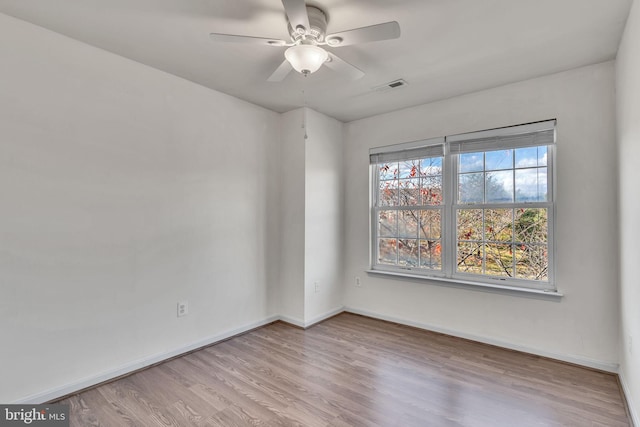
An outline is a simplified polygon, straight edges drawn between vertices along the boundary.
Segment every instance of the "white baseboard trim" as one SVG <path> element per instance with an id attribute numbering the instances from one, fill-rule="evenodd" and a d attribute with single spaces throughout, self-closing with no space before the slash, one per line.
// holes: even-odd
<path id="1" fill-rule="evenodd" d="M 345 311 L 345 307 L 344 306 L 340 306 L 340 307 L 334 309 L 313 318 L 304 322 L 305 328 L 306 328 L 310 327 L 327 319 L 341 313 Z"/>
<path id="2" fill-rule="evenodd" d="M 128 363 L 117 368 L 107 371 L 45 391 L 13 401 L 16 404 L 38 404 L 50 401 L 76 392 L 87 388 L 113 379 L 166 360 L 197 349 L 214 344 L 232 337 L 279 320 L 281 316 L 275 315 L 253 323 L 202 339 L 182 347 L 176 348 L 172 350 L 154 355 Z"/>
<path id="3" fill-rule="evenodd" d="M 284 315 L 280 315 L 279 317 L 278 315 L 278 319 L 284 322 L 298 327 L 303 329 L 305 328 L 305 324 L 304 320 Z"/>
<path id="4" fill-rule="evenodd" d="M 149 366 L 197 349 L 214 344 L 232 337 L 279 320 L 286 322 L 304 329 L 343 312 L 348 312 L 441 333 L 497 346 L 550 358 L 618 374 L 618 364 L 602 362 L 575 356 L 558 354 L 476 335 L 386 315 L 352 307 L 339 307 L 307 321 L 282 315 L 275 315 L 256 322 L 199 340 L 188 345 L 131 362 L 114 369 L 107 371 L 17 400 L 11 403 L 20 404 L 41 404 L 130 373 Z M 623 376 L 619 375 L 622 387 L 628 402 L 633 402 Z M 628 406 L 635 427 L 640 427 L 640 422 L 635 408 Z"/>
<path id="5" fill-rule="evenodd" d="M 640 427 L 640 416 L 636 410 L 631 404 L 636 401 L 633 400 L 623 372 L 619 372 L 618 376 L 619 376 L 621 386 L 624 394 L 631 419 L 633 427 Z"/>
<path id="6" fill-rule="evenodd" d="M 483 336 L 458 331 L 437 326 L 381 314 L 365 310 L 352 307 L 345 307 L 345 311 L 348 312 L 401 324 L 418 328 L 475 341 L 500 347 L 536 355 L 587 367 L 613 373 L 618 373 L 618 364 L 589 359 L 577 356 L 554 353 L 539 349 L 515 344 Z"/>

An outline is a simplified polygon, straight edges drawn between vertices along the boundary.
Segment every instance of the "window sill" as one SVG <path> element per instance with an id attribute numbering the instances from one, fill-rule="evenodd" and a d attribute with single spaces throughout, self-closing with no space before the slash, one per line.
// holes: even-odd
<path id="1" fill-rule="evenodd" d="M 411 279 L 418 279 L 424 281 L 429 281 L 442 282 L 470 289 L 484 289 L 501 293 L 516 293 L 524 295 L 528 294 L 532 296 L 536 295 L 559 299 L 565 295 L 559 291 L 536 289 L 504 285 L 495 285 L 488 283 L 475 282 L 449 278 L 432 276 L 428 276 L 406 273 L 383 270 L 376 270 L 370 269 L 365 271 L 370 274 L 390 276 Z"/>

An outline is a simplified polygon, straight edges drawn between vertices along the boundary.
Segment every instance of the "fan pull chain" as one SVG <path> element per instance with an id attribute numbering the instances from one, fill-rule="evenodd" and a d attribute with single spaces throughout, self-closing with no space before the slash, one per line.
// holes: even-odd
<path id="1" fill-rule="evenodd" d="M 307 108 L 306 95 L 304 90 L 302 90 L 303 106 L 303 116 L 302 127 L 304 130 L 304 139 L 306 140 L 308 139 L 307 130 L 307 125 L 306 127 L 307 121 Z"/>

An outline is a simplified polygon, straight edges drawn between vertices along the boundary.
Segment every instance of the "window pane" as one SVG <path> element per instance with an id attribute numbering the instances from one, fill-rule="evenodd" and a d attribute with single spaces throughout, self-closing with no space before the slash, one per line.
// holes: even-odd
<path id="1" fill-rule="evenodd" d="M 398 203 L 398 180 L 393 180 L 391 181 L 380 181 L 379 188 L 379 193 L 378 200 L 379 206 L 396 206 Z"/>
<path id="2" fill-rule="evenodd" d="M 510 169 L 509 171 L 489 172 L 486 175 L 486 203 L 504 203 L 513 202 L 513 173 Z"/>
<path id="3" fill-rule="evenodd" d="M 485 241 L 502 242 L 511 242 L 513 235 L 513 209 L 489 209 L 485 211 Z"/>
<path id="4" fill-rule="evenodd" d="M 457 231 L 457 240 L 482 240 L 483 218 L 483 211 L 480 209 L 462 209 L 457 211 L 457 222 L 458 226 Z"/>
<path id="5" fill-rule="evenodd" d="M 515 231 L 515 241 L 518 243 L 547 243 L 548 237 L 548 209 L 526 208 L 524 209 L 517 209 L 515 215 L 514 227 Z"/>
<path id="6" fill-rule="evenodd" d="M 414 239 L 418 237 L 418 230 L 419 222 L 418 211 L 410 210 L 402 210 L 397 212 L 399 216 L 398 221 L 398 237 L 403 238 L 414 238 Z"/>
<path id="7" fill-rule="evenodd" d="M 547 166 L 547 160 L 548 150 L 546 146 L 540 146 L 542 147 L 537 147 L 538 153 L 538 165 L 541 166 Z"/>
<path id="8" fill-rule="evenodd" d="M 378 237 L 397 237 L 397 211 L 389 210 L 384 211 L 380 211 L 378 215 Z"/>
<path id="9" fill-rule="evenodd" d="M 419 238 L 436 239 L 440 239 L 441 235 L 441 210 L 421 210 L 420 215 Z"/>
<path id="10" fill-rule="evenodd" d="M 526 169 L 520 169 L 515 171 L 516 201 L 521 202 L 543 202 L 547 201 L 547 168 L 530 168 Z"/>
<path id="11" fill-rule="evenodd" d="M 468 153 L 464 154 L 459 154 L 459 165 L 458 169 L 460 173 L 471 172 L 479 172 L 484 170 L 484 164 L 483 153 Z"/>
<path id="12" fill-rule="evenodd" d="M 437 157 L 435 158 L 430 158 L 422 159 L 420 166 L 420 171 L 421 175 L 426 176 L 442 175 L 442 157 Z"/>
<path id="13" fill-rule="evenodd" d="M 516 258 L 516 278 L 544 281 L 548 281 L 548 254 L 546 245 L 527 245 L 524 244 L 515 246 Z"/>
<path id="14" fill-rule="evenodd" d="M 420 187 L 418 177 L 413 179 L 403 179 L 399 181 L 400 188 L 399 195 L 399 205 L 404 206 L 411 206 L 418 205 L 420 201 Z"/>
<path id="15" fill-rule="evenodd" d="M 539 201 L 548 201 L 549 197 L 548 196 L 548 185 L 547 168 L 538 168 L 538 189 Z"/>
<path id="16" fill-rule="evenodd" d="M 398 242 L 398 265 L 410 267 L 418 267 L 418 239 L 400 239 Z"/>
<path id="17" fill-rule="evenodd" d="M 536 167 L 539 165 L 538 160 L 538 147 L 528 147 L 528 148 L 515 149 L 515 168 L 525 168 Z"/>
<path id="18" fill-rule="evenodd" d="M 496 170 L 513 169 L 513 150 L 500 150 L 496 151 L 486 152 L 485 157 L 485 170 Z"/>
<path id="19" fill-rule="evenodd" d="M 397 239 L 392 239 L 383 238 L 378 240 L 378 263 L 381 264 L 392 265 L 396 265 L 397 261 Z"/>
<path id="20" fill-rule="evenodd" d="M 429 269 L 440 270 L 442 267 L 442 255 L 441 244 L 439 240 L 420 240 L 420 267 Z"/>
<path id="21" fill-rule="evenodd" d="M 422 184 L 421 193 L 422 199 L 421 203 L 424 205 L 439 205 L 443 203 L 442 194 L 443 194 L 442 187 L 442 176 L 428 176 L 423 178 L 422 179 Z"/>
<path id="22" fill-rule="evenodd" d="M 410 161 L 399 162 L 399 176 L 402 180 L 402 178 L 416 178 L 419 176 L 420 160 L 408 160 Z"/>
<path id="23" fill-rule="evenodd" d="M 505 277 L 513 277 L 513 259 L 512 244 L 498 244 L 490 243 L 485 246 L 486 250 L 486 274 L 494 276 Z"/>
<path id="24" fill-rule="evenodd" d="M 391 163 L 379 164 L 379 181 L 386 180 L 394 180 L 398 178 L 398 163 L 393 162 Z"/>
<path id="25" fill-rule="evenodd" d="M 482 203 L 484 199 L 484 173 L 470 173 L 468 174 L 463 174 L 459 175 L 459 202 L 465 204 Z"/>
<path id="26" fill-rule="evenodd" d="M 483 245 L 477 242 L 467 243 L 458 243 L 457 252 L 457 271 L 461 272 L 481 274 L 483 273 Z"/>

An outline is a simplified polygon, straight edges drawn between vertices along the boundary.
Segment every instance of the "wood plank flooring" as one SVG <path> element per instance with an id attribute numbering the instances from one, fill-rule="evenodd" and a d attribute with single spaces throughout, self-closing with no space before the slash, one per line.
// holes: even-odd
<path id="1" fill-rule="evenodd" d="M 292 426 L 318 427 L 333 426 L 485 426 L 489 427 L 566 426 L 631 426 L 616 376 L 547 359 L 351 314 L 343 313 L 305 331 L 280 322 L 273 324 L 84 392 L 61 401 L 70 405 L 71 426 Z"/>

